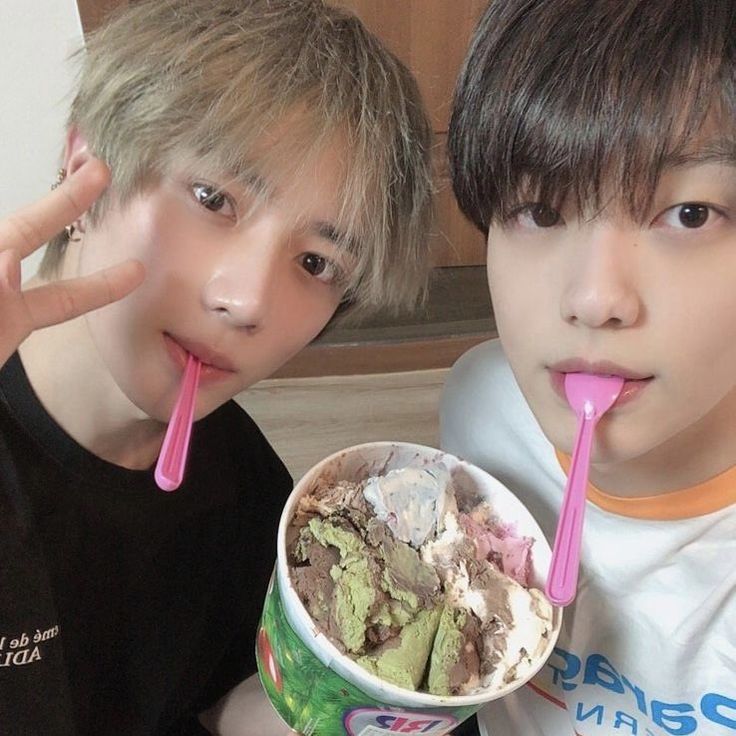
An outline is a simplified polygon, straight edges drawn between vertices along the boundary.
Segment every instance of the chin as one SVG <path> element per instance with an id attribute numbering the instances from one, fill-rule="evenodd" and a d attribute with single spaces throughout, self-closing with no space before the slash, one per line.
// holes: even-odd
<path id="1" fill-rule="evenodd" d="M 534 413 L 545 436 L 549 441 L 557 450 L 566 454 L 571 454 L 573 449 L 577 428 L 577 421 L 574 415 L 570 412 L 558 409 L 548 410 Z"/>
<path id="2" fill-rule="evenodd" d="M 139 413 L 138 419 L 142 420 L 151 419 L 163 423 L 168 423 L 176 400 L 176 395 L 167 394 L 163 396 L 152 394 L 149 390 L 145 393 L 138 391 L 128 390 L 124 390 L 125 395 Z"/>
<path id="3" fill-rule="evenodd" d="M 657 455 L 657 450 L 662 445 L 650 437 L 638 437 L 630 432 L 618 437 L 616 432 L 594 439 L 592 458 L 592 463 L 603 466 L 627 465 L 642 460 L 648 456 L 653 457 Z"/>

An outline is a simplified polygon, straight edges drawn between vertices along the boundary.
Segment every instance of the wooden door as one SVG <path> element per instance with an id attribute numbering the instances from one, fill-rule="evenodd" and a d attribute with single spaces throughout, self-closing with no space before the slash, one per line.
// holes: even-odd
<path id="1" fill-rule="evenodd" d="M 475 26 L 488 0 L 329 0 L 333 4 L 353 11 L 414 73 L 429 111 L 435 136 L 435 161 L 438 189 L 436 206 L 438 218 L 431 238 L 437 266 L 483 265 L 485 261 L 485 243 L 481 234 L 460 213 L 451 189 L 446 162 L 446 138 L 454 86 Z"/>

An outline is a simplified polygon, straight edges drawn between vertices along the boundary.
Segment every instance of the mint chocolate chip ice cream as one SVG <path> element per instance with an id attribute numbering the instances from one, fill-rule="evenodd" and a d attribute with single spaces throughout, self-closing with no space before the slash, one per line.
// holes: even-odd
<path id="1" fill-rule="evenodd" d="M 290 573 L 296 590 L 314 622 L 344 654 L 378 677 L 405 688 L 440 695 L 463 695 L 483 691 L 493 692 L 526 675 L 544 653 L 553 627 L 553 609 L 541 591 L 529 587 L 533 540 L 516 535 L 514 528 L 496 517 L 492 508 L 481 500 L 459 502 L 453 489 L 450 474 L 441 463 L 429 466 L 400 468 L 359 482 L 318 483 L 311 493 L 302 497 L 290 526 L 288 546 Z"/>

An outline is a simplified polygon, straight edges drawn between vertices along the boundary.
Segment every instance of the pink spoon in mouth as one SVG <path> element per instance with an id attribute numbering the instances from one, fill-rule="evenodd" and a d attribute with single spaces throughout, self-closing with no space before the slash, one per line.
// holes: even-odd
<path id="1" fill-rule="evenodd" d="M 610 409 L 620 394 L 624 381 L 623 377 L 582 373 L 569 373 L 565 375 L 564 386 L 567 399 L 579 420 L 567 483 L 559 518 L 545 595 L 557 606 L 566 606 L 574 599 L 577 586 L 581 539 L 593 435 L 596 424 L 606 411 Z"/>
<path id="2" fill-rule="evenodd" d="M 201 365 L 200 361 L 189 353 L 178 396 L 167 429 L 154 474 L 157 485 L 163 490 L 172 491 L 178 488 L 182 482 L 187 458 Z"/>

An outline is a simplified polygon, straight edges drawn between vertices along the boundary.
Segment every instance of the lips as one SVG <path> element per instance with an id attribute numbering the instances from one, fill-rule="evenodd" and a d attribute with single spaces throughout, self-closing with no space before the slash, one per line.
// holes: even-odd
<path id="1" fill-rule="evenodd" d="M 624 384 L 614 406 L 619 407 L 633 400 L 649 385 L 654 378 L 653 374 L 647 374 L 621 366 L 615 363 L 607 361 L 586 361 L 582 359 L 575 358 L 558 362 L 548 366 L 552 386 L 556 393 L 566 402 L 564 383 L 566 374 L 575 372 L 599 375 L 615 375 L 624 378 Z"/>
<path id="2" fill-rule="evenodd" d="M 201 362 L 200 381 L 226 377 L 233 374 L 236 370 L 235 366 L 226 356 L 211 349 L 203 343 L 186 339 L 169 333 L 164 333 L 164 341 L 169 354 L 177 365 L 183 370 L 189 354 L 193 355 Z"/>

